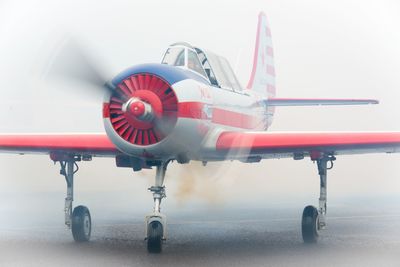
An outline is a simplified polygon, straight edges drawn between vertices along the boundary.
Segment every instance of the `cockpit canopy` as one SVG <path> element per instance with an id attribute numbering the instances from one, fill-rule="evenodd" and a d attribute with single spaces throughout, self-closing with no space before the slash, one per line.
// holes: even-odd
<path id="1" fill-rule="evenodd" d="M 169 47 L 163 57 L 162 64 L 166 64 L 183 68 L 190 70 L 206 78 L 213 86 L 238 91 L 243 90 L 237 79 L 229 63 L 225 58 L 204 50 L 194 47 L 186 43 L 175 43 Z"/>

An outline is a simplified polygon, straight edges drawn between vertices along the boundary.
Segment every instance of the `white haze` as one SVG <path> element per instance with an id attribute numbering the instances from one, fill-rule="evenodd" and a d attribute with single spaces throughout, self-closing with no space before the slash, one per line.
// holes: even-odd
<path id="1" fill-rule="evenodd" d="M 102 94 L 88 93 L 89 88 L 72 88 L 71 84 L 57 87 L 46 84 L 42 79 L 51 58 L 63 42 L 72 36 L 85 43 L 93 55 L 103 59 L 111 71 L 110 76 L 132 65 L 145 62 L 157 62 L 168 45 L 177 41 L 185 41 L 223 55 L 235 66 L 239 78 L 245 87 L 251 70 L 258 11 L 266 11 L 272 30 L 277 78 L 277 94 L 282 97 L 378 98 L 381 105 L 358 107 L 346 107 L 278 108 L 271 131 L 400 131 L 400 115 L 398 103 L 400 98 L 400 30 L 400 4 L 397 0 L 375 1 L 291 1 L 287 0 L 235 1 L 4 1 L 0 3 L 0 133 L 49 132 L 102 132 L 101 104 Z M 195 203 L 207 206 L 267 202 L 273 203 L 294 202 L 299 199 L 317 204 L 318 180 L 316 166 L 308 160 L 296 161 L 286 159 L 265 161 L 259 164 L 224 163 L 203 168 L 198 164 L 186 166 L 172 165 L 166 179 L 168 197 L 164 203 L 171 209 L 178 209 Z M 360 196 L 375 197 L 400 194 L 400 155 L 378 155 L 340 156 L 329 176 L 329 194 L 330 198 Z M 78 200 L 85 203 L 86 199 L 78 197 L 80 192 L 108 193 L 102 204 L 135 208 L 140 202 L 148 211 L 152 204 L 151 196 L 146 190 L 151 183 L 154 171 L 135 173 L 127 169 L 116 169 L 113 159 L 95 159 L 89 163 L 83 163 L 76 179 L 76 192 Z M 0 192 L 14 194 L 49 192 L 60 192 L 60 211 L 65 183 L 58 173 L 59 169 L 45 156 L 0 155 Z"/>

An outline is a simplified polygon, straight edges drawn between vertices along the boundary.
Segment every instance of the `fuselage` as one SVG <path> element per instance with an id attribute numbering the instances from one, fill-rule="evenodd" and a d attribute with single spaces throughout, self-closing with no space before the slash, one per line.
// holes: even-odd
<path id="1" fill-rule="evenodd" d="M 109 117 L 105 116 L 104 120 L 107 133 L 120 150 L 129 155 L 142 158 L 152 158 L 156 159 L 184 157 L 188 159 L 201 160 L 212 160 L 209 156 L 215 157 L 215 136 L 222 131 L 263 131 L 267 129 L 270 119 L 266 111 L 266 107 L 262 105 L 265 96 L 253 91 L 244 89 L 239 91 L 227 88 L 223 88 L 213 85 L 201 75 L 188 69 L 162 64 L 146 64 L 135 66 L 121 73 L 110 82 L 116 89 L 134 77 L 146 74 L 154 75 L 167 82 L 175 94 L 177 102 L 176 112 L 174 114 L 176 118 L 175 125 L 161 141 L 152 144 L 148 143 L 134 144 L 127 138 L 123 138 L 115 132 L 115 127 L 111 122 Z M 105 96 L 105 104 L 110 103 L 111 94 Z M 141 89 L 134 91 L 147 90 L 144 83 L 145 77 L 144 75 Z"/>

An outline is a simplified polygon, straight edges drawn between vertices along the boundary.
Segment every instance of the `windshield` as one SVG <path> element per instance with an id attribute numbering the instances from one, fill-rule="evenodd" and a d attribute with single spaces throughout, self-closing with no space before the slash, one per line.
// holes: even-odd
<path id="1" fill-rule="evenodd" d="M 196 52 L 190 48 L 182 47 L 183 46 L 179 46 L 177 47 L 170 47 L 166 52 L 162 61 L 162 64 L 169 64 L 167 65 L 186 67 L 191 70 L 196 72 L 205 77 L 207 77 L 207 75 L 203 68 L 198 56 Z"/>
<path id="2" fill-rule="evenodd" d="M 207 75 L 212 85 L 219 87 L 219 85 L 216 78 L 214 73 L 207 58 L 204 53 L 204 52 L 197 48 L 196 51 L 198 52 L 198 56 Z"/>
<path id="3" fill-rule="evenodd" d="M 166 64 L 174 66 L 184 67 L 201 75 L 208 79 L 212 85 L 219 87 L 236 91 L 243 90 L 235 75 L 229 63 L 225 58 L 209 52 L 204 52 L 198 48 L 192 49 L 194 48 L 187 44 L 179 44 L 177 45 L 172 45 L 166 52 L 162 61 L 162 64 Z"/>
<path id="4" fill-rule="evenodd" d="M 234 90 L 241 90 L 241 87 L 229 63 L 226 58 L 220 57 L 219 56 L 219 60 L 224 73 L 228 81 L 231 85 Z"/>
<path id="5" fill-rule="evenodd" d="M 162 64 L 166 64 L 174 66 L 184 66 L 185 64 L 185 49 L 181 47 L 172 47 L 168 49 L 164 56 L 163 61 L 162 59 Z"/>
<path id="6" fill-rule="evenodd" d="M 216 55 L 212 53 L 207 52 L 207 58 L 212 68 L 212 69 L 215 74 L 218 84 L 223 88 L 232 89 L 237 91 L 242 89 L 233 71 L 230 66 L 228 61 L 224 58 Z"/>
<path id="7" fill-rule="evenodd" d="M 192 51 L 193 50 L 188 50 L 188 68 L 193 70 L 197 72 L 206 77 L 207 77 L 205 72 L 201 64 L 196 52 Z"/>

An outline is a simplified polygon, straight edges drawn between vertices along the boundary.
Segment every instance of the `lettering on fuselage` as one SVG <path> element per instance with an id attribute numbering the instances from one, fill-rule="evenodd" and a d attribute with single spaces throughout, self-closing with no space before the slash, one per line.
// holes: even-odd
<path id="1" fill-rule="evenodd" d="M 201 99 L 211 99 L 211 94 L 210 96 L 209 88 L 205 87 L 199 87 Z"/>

